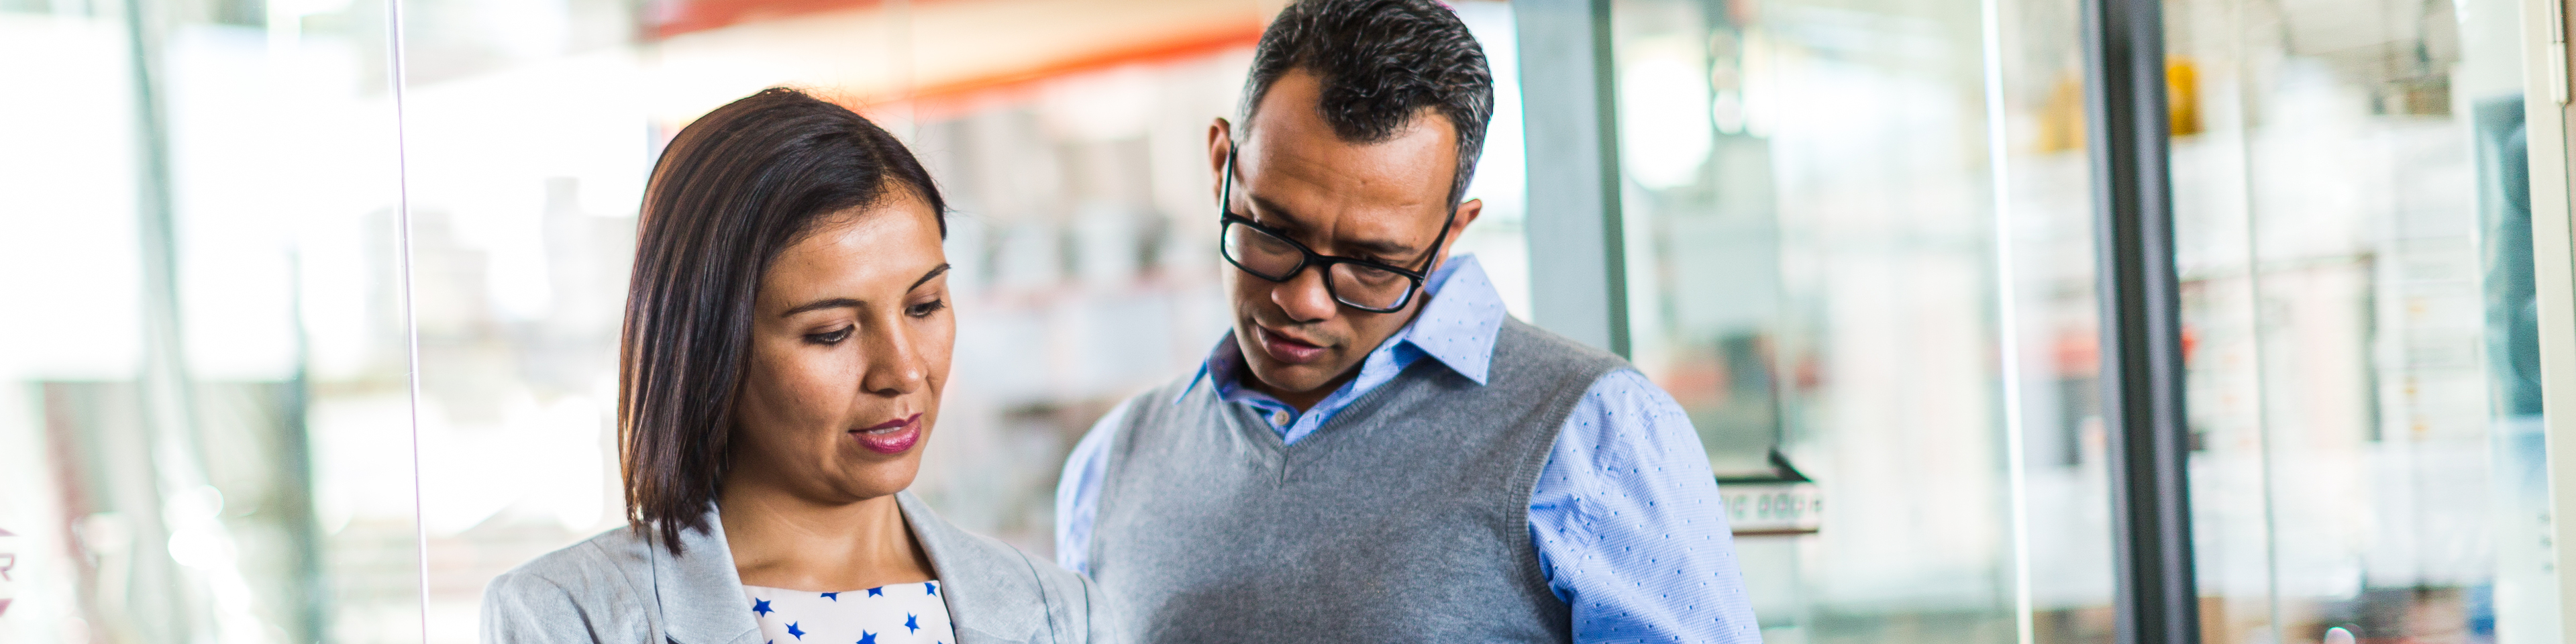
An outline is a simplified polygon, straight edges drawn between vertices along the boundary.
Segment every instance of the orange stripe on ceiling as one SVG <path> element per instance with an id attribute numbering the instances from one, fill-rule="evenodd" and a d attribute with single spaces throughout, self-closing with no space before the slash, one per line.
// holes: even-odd
<path id="1" fill-rule="evenodd" d="M 1175 38 L 1110 49 L 998 74 L 950 81 L 919 88 L 911 98 L 915 112 L 926 119 L 966 111 L 974 103 L 985 97 L 1017 90 L 1049 79 L 1133 64 L 1150 64 L 1202 57 L 1233 49 L 1250 47 L 1257 43 L 1264 26 L 1258 22 L 1248 21 L 1239 28 L 1222 31 L 1182 34 Z"/>
<path id="2" fill-rule="evenodd" d="M 649 13 L 653 18 L 652 34 L 659 39 L 683 34 L 720 28 L 736 24 L 840 10 L 871 8 L 883 4 L 883 0 L 666 0 L 654 4 Z M 911 0 L 915 4 L 936 0 Z"/>

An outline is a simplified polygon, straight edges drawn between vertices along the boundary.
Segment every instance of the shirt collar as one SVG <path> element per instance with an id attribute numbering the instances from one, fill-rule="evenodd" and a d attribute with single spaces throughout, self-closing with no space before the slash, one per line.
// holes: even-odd
<path id="1" fill-rule="evenodd" d="M 1481 386 L 1487 383 L 1494 343 L 1506 312 L 1499 292 L 1473 254 L 1454 256 L 1426 280 L 1426 294 L 1430 298 L 1413 320 L 1370 353 L 1409 348 L 1433 359 Z M 1179 393 L 1184 397 L 1203 382 L 1218 382 L 1220 395 L 1227 393 L 1243 366 L 1242 352 L 1231 330 L 1224 333 L 1189 385 Z"/>

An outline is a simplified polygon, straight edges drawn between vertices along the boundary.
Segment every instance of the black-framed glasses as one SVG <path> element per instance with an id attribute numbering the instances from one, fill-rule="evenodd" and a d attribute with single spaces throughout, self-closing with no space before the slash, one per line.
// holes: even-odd
<path id="1" fill-rule="evenodd" d="M 1231 211 L 1231 188 L 1235 180 L 1235 153 L 1229 149 L 1221 195 L 1221 253 L 1228 262 L 1244 272 L 1272 282 L 1287 282 L 1311 266 L 1322 268 L 1326 290 L 1342 305 L 1373 313 L 1390 313 L 1403 309 L 1421 288 L 1457 214 L 1454 206 L 1424 260 L 1421 272 L 1370 260 L 1320 254 L 1280 232 Z"/>

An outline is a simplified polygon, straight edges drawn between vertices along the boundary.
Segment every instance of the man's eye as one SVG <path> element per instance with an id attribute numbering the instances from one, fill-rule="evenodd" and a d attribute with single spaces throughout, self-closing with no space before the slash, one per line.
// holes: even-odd
<path id="1" fill-rule="evenodd" d="M 836 344 L 848 338 L 854 327 L 843 327 L 836 330 L 827 332 L 807 335 L 806 339 L 810 342 L 827 345 Z"/>

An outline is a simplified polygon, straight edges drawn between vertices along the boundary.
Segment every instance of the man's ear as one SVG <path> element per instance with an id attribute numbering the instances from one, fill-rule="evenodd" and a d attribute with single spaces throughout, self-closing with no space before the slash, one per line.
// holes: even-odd
<path id="1" fill-rule="evenodd" d="M 1232 151 L 1231 124 L 1227 119 L 1220 117 L 1213 120 L 1208 133 L 1207 146 L 1211 173 L 1215 180 L 1211 185 L 1211 199 L 1219 198 L 1222 193 L 1223 184 L 1228 178 L 1224 176 L 1227 157 Z"/>
<path id="2" fill-rule="evenodd" d="M 1470 224 L 1477 220 L 1481 216 L 1482 204 L 1481 199 L 1471 199 L 1459 205 L 1454 219 L 1445 233 L 1447 237 L 1444 243 L 1445 248 L 1454 248 L 1457 241 Z"/>
<path id="3" fill-rule="evenodd" d="M 1438 250 L 1439 255 L 1430 269 L 1436 271 L 1439 267 L 1446 266 L 1449 259 L 1454 255 L 1457 242 L 1463 235 L 1464 230 L 1481 215 L 1482 204 L 1481 199 L 1467 201 L 1458 205 L 1448 227 L 1443 233 Z"/>

